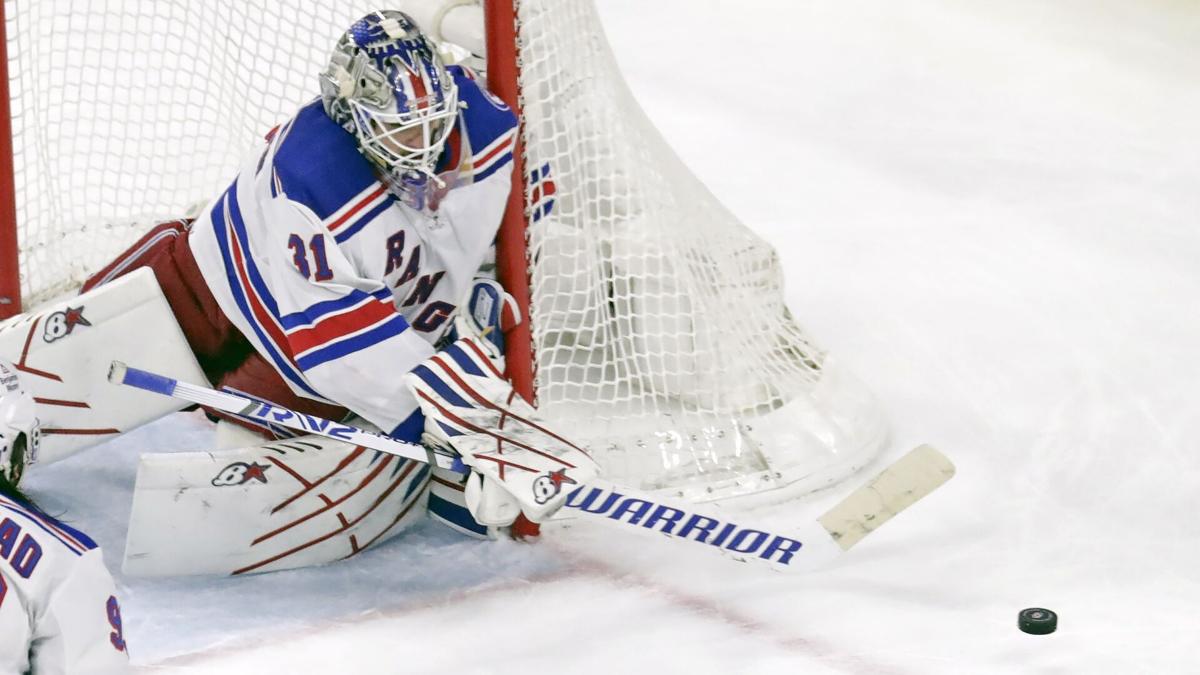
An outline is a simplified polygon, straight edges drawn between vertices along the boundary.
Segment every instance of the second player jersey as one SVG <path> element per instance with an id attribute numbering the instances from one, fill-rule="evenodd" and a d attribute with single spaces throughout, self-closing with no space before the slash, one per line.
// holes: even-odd
<path id="1" fill-rule="evenodd" d="M 37 675 L 97 675 L 129 672 L 128 657 L 113 580 L 104 565 L 100 549 L 88 537 L 24 503 L 0 495 L 0 673 L 33 673 Z"/>
<path id="2" fill-rule="evenodd" d="M 451 66 L 462 106 L 436 170 L 444 185 L 425 209 L 415 209 L 394 197 L 359 152 L 355 138 L 327 117 L 318 98 L 271 134 L 267 144 L 248 157 L 236 179 L 195 221 L 189 240 L 196 262 L 222 310 L 298 395 L 342 405 L 390 433 L 417 409 L 400 377 L 434 352 L 433 344 L 449 325 L 450 314 L 468 291 L 495 238 L 510 190 L 516 117 L 506 106 L 481 88 L 467 70 Z"/>

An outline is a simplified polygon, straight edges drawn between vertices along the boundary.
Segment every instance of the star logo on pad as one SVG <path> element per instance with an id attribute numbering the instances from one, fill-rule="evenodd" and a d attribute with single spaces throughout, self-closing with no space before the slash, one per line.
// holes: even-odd
<path id="1" fill-rule="evenodd" d="M 256 481 L 264 484 L 268 482 L 265 472 L 272 466 L 266 464 L 235 462 L 225 467 L 212 479 L 211 484 L 218 487 L 243 485 L 251 481 Z"/>
<path id="2" fill-rule="evenodd" d="M 579 482 L 566 475 L 566 469 L 561 469 L 538 477 L 531 483 L 535 502 L 543 505 L 561 493 L 563 485 L 575 485 Z"/>
<path id="3" fill-rule="evenodd" d="M 65 313 L 66 330 L 68 334 L 73 330 L 76 325 L 91 326 L 90 322 L 83 316 L 83 312 L 84 306 L 76 308 L 68 307 Z"/>
<path id="4" fill-rule="evenodd" d="M 68 336 L 72 334 L 76 326 L 89 326 L 93 325 L 83 316 L 84 307 L 82 306 L 76 308 L 68 306 L 65 310 L 55 312 L 45 316 L 43 338 L 45 342 L 50 343 Z"/>
<path id="5" fill-rule="evenodd" d="M 257 480 L 262 483 L 267 483 L 267 479 L 265 475 L 265 470 L 271 467 L 268 465 L 260 465 L 256 463 L 251 463 L 246 470 L 244 474 L 245 478 L 243 482 L 248 482 L 251 480 Z"/>

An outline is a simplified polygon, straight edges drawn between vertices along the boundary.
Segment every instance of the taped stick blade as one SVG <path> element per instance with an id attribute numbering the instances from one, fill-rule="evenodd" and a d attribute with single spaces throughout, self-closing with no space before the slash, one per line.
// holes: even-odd
<path id="1" fill-rule="evenodd" d="M 952 461 L 930 445 L 921 445 L 906 454 L 863 486 L 856 490 L 820 517 L 818 521 L 826 530 L 843 551 L 848 550 L 873 531 L 919 500 L 926 496 L 953 477 L 956 471 Z"/>

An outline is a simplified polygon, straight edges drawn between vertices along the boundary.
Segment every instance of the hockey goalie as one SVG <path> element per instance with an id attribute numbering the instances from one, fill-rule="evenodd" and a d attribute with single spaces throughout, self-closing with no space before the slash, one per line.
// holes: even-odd
<path id="1" fill-rule="evenodd" d="M 139 465 L 124 566 L 132 574 L 249 573 L 317 564 L 344 558 L 395 536 L 426 513 L 467 534 L 493 537 L 523 514 L 534 521 L 549 517 L 565 500 L 563 485 L 587 481 L 597 470 L 588 455 L 548 429 L 503 380 L 503 331 L 520 318 L 499 284 L 475 277 L 489 254 L 510 189 L 516 117 L 463 67 L 445 65 L 431 41 L 403 13 L 381 10 L 360 19 L 340 38 L 320 79 L 320 95 L 275 129 L 245 159 L 236 177 L 193 218 L 159 225 L 85 284 L 84 294 L 34 314 L 19 316 L 0 327 L 0 355 L 12 361 L 36 395 L 44 438 L 37 461 L 52 462 L 180 408 L 185 404 L 108 384 L 104 372 L 114 359 L 328 420 L 353 419 L 393 437 L 453 452 L 470 471 L 452 472 L 320 436 L 302 436 L 248 417 L 208 410 L 216 429 L 211 452 L 149 454 Z"/>

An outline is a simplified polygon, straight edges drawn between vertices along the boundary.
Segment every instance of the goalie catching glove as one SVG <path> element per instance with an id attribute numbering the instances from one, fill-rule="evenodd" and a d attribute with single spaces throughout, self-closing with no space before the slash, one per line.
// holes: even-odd
<path id="1" fill-rule="evenodd" d="M 480 525 L 503 526 L 511 524 L 522 512 L 532 522 L 543 522 L 561 508 L 573 487 L 586 483 L 596 476 L 599 469 L 587 452 L 546 427 L 531 405 L 518 396 L 502 375 L 500 328 L 515 316 L 512 299 L 493 281 L 478 282 L 455 325 L 458 335 L 462 337 L 404 376 L 426 419 L 423 440 L 428 445 L 452 449 L 472 471 L 465 486 L 465 504 Z"/>

